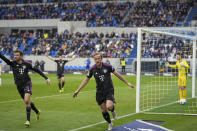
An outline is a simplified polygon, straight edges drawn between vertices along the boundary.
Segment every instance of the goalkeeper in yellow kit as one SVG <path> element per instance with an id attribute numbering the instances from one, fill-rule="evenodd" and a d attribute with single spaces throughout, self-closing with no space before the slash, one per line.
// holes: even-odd
<path id="1" fill-rule="evenodd" d="M 184 60 L 182 60 L 181 55 L 182 54 L 177 54 L 177 61 L 175 65 L 169 65 L 169 63 L 166 63 L 166 66 L 169 67 L 178 69 L 178 80 L 179 92 L 180 100 L 180 104 L 185 104 L 186 102 L 186 88 L 188 76 L 188 70 L 190 67 L 186 61 Z"/>

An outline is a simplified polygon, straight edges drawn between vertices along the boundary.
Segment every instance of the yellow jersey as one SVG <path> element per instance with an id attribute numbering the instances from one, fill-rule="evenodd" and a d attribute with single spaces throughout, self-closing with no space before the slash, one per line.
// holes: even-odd
<path id="1" fill-rule="evenodd" d="M 121 64 L 122 66 L 126 66 L 126 61 L 125 60 L 121 60 Z"/>
<path id="2" fill-rule="evenodd" d="M 190 67 L 186 61 L 184 60 L 180 60 L 182 61 L 177 61 L 175 65 L 169 65 L 169 67 L 178 69 L 178 78 L 181 79 L 187 79 L 188 71 L 188 70 Z M 184 64 L 184 66 L 180 66 L 182 65 L 179 63 L 183 62 Z"/>

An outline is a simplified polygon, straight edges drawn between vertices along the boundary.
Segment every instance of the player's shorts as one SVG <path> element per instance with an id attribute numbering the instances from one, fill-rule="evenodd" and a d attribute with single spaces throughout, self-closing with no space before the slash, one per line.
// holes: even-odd
<path id="1" fill-rule="evenodd" d="M 107 101 L 105 100 L 110 100 L 114 103 L 116 103 L 114 96 L 114 89 L 109 89 L 111 90 L 103 91 L 97 91 L 96 94 L 96 100 L 99 106 L 100 105 L 103 103 Z"/>
<path id="2" fill-rule="evenodd" d="M 17 86 L 17 89 L 21 97 L 24 99 L 25 94 L 28 93 L 32 95 L 32 82 L 30 81 L 28 82 L 22 86 Z"/>
<path id="3" fill-rule="evenodd" d="M 178 86 L 186 86 L 187 84 L 187 79 L 185 78 L 179 78 L 178 81 Z"/>
<path id="4" fill-rule="evenodd" d="M 65 76 L 63 75 L 65 74 L 57 74 L 57 78 L 60 79 Z"/>

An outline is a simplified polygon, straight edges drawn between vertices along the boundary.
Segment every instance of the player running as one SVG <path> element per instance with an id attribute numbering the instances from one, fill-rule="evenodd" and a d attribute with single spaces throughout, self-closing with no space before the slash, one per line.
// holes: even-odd
<path id="1" fill-rule="evenodd" d="M 180 104 L 185 104 L 186 102 L 186 88 L 188 76 L 188 70 L 190 67 L 186 61 L 184 60 L 182 60 L 181 55 L 180 53 L 177 53 L 177 61 L 175 65 L 169 65 L 169 63 L 166 63 L 166 66 L 169 67 L 178 69 L 178 80 L 179 92 L 180 100 Z"/>
<path id="2" fill-rule="evenodd" d="M 109 123 L 108 130 L 112 130 L 113 126 L 113 124 L 111 121 L 110 116 L 108 112 L 108 110 L 112 112 L 112 117 L 113 115 L 114 119 L 117 119 L 117 114 L 115 113 L 114 102 L 115 104 L 114 93 L 114 88 L 111 77 L 111 73 L 112 73 L 126 84 L 132 88 L 134 88 L 135 87 L 121 76 L 111 65 L 103 63 L 102 61 L 102 57 L 103 58 L 101 53 L 95 53 L 94 56 L 95 65 L 94 65 L 91 67 L 87 76 L 82 82 L 79 88 L 74 92 L 73 97 L 73 98 L 77 96 L 81 89 L 88 83 L 89 79 L 93 76 L 95 77 L 97 91 L 96 92 L 96 100 L 101 109 L 104 119 Z"/>
<path id="3" fill-rule="evenodd" d="M 23 54 L 21 51 L 17 50 L 18 51 L 14 51 L 14 59 L 15 60 L 11 61 L 4 56 L 0 54 L 0 58 L 4 61 L 9 65 L 12 67 L 13 71 L 14 78 L 17 89 L 20 95 L 24 101 L 26 105 L 26 109 L 27 121 L 24 123 L 26 127 L 29 127 L 30 125 L 30 118 L 31 108 L 36 114 L 36 118 L 38 121 L 40 113 L 40 112 L 36 107 L 33 102 L 30 101 L 30 97 L 32 94 L 32 84 L 30 76 L 28 74 L 29 70 L 30 70 L 34 71 L 38 73 L 43 77 L 45 78 L 48 85 L 50 84 L 50 79 L 48 79 L 48 77 L 44 75 L 41 71 L 37 69 L 32 67 L 32 64 L 24 60 L 23 59 Z"/>
<path id="4" fill-rule="evenodd" d="M 48 56 L 48 54 L 45 54 L 46 57 L 53 61 L 57 63 L 57 76 L 59 89 L 60 93 L 64 92 L 65 79 L 64 74 L 64 68 L 66 63 L 71 61 L 75 59 L 77 56 L 75 55 L 70 59 L 66 60 L 63 60 L 63 56 L 61 55 L 59 55 L 59 59 L 56 59 L 58 60 L 51 58 L 53 57 Z"/>

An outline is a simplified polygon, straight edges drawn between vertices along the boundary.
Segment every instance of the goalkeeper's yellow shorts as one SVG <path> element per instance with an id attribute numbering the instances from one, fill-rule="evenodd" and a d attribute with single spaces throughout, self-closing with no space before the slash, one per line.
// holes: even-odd
<path id="1" fill-rule="evenodd" d="M 187 84 L 187 79 L 185 78 L 179 78 L 178 81 L 178 86 L 186 86 Z"/>

